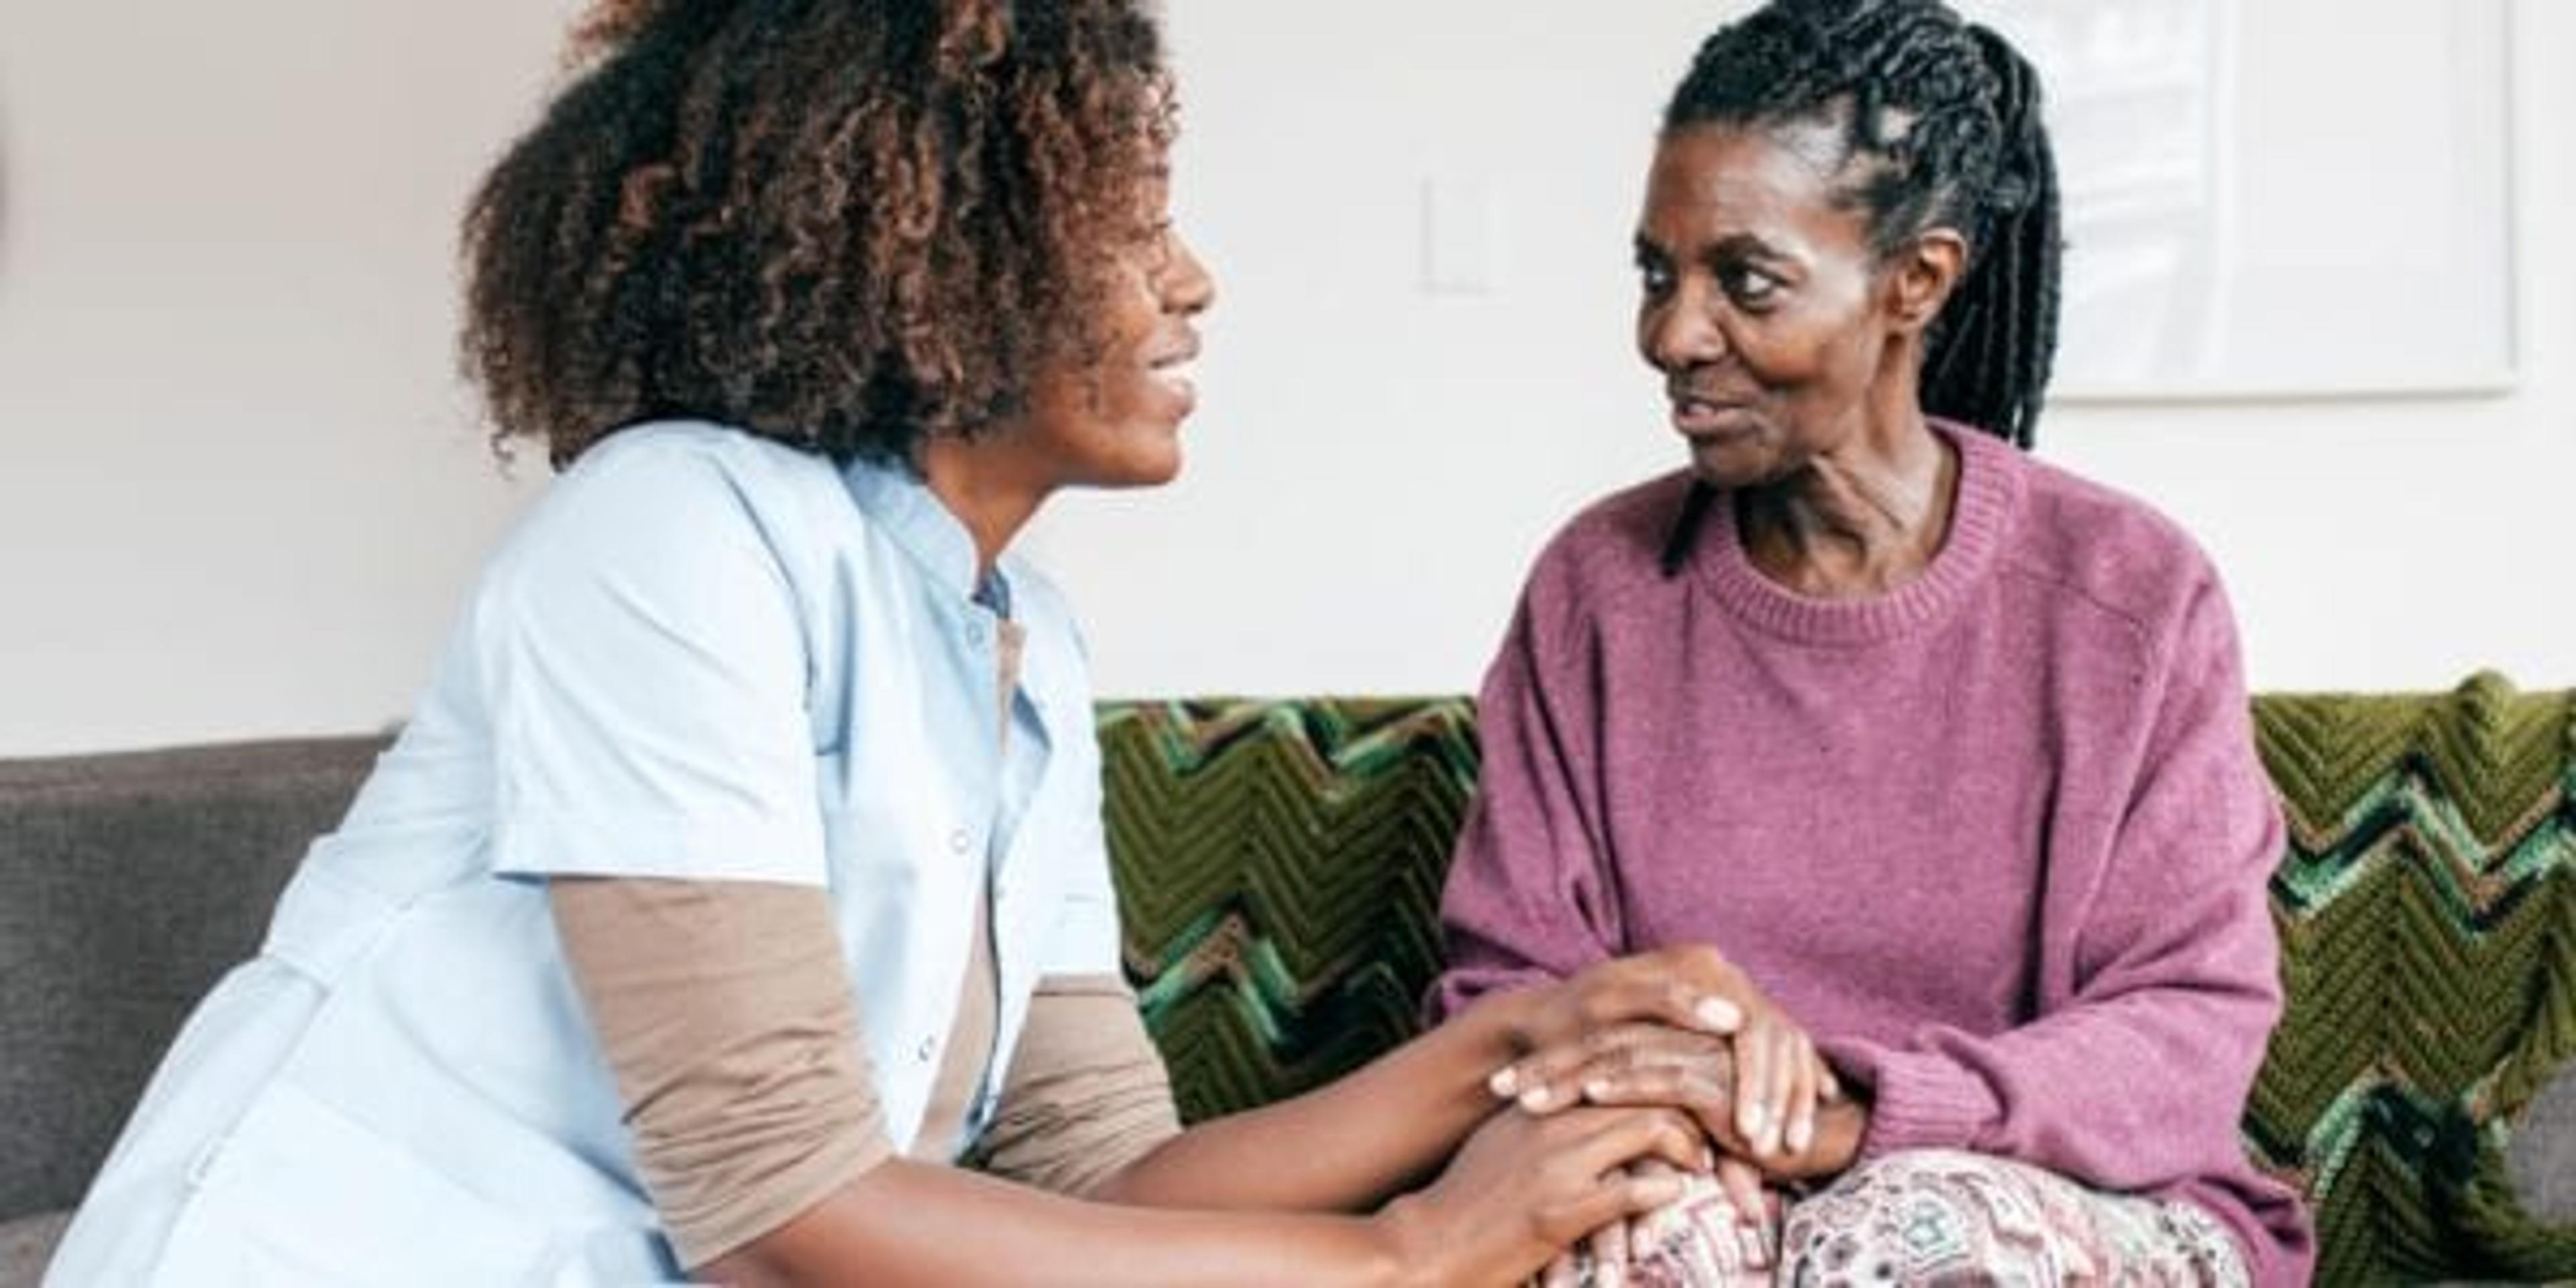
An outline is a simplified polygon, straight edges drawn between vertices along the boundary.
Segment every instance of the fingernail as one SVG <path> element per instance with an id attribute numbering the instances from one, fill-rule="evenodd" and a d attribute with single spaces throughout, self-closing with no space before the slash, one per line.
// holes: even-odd
<path id="1" fill-rule="evenodd" d="M 1717 1033 L 1731 1033 L 1741 1025 L 1743 1017 L 1740 1008 L 1725 999 L 1717 997 L 1709 997 L 1701 1000 L 1694 1009 L 1694 1015 L 1703 1026 Z"/>
<path id="2" fill-rule="evenodd" d="M 1487 1084 L 1492 1094 L 1499 1098 L 1512 1098 L 1516 1092 L 1518 1077 L 1516 1069 L 1507 1066 L 1490 1075 Z"/>
<path id="3" fill-rule="evenodd" d="M 1550 1092 L 1545 1085 L 1531 1087 L 1519 1094 L 1518 1101 L 1523 1109 L 1533 1111 L 1544 1109 L 1551 1099 Z"/>
<path id="4" fill-rule="evenodd" d="M 1748 1143 L 1757 1143 L 1763 1131 L 1767 1115 L 1763 1107 L 1756 1105 L 1739 1112 L 1738 1127 L 1739 1131 L 1746 1139 Z"/>
<path id="5" fill-rule="evenodd" d="M 1601 1288 L 1619 1288 L 1623 1281 L 1623 1273 L 1616 1264 L 1603 1263 L 1598 1265 L 1594 1279 Z"/>
<path id="6" fill-rule="evenodd" d="M 1813 1135 L 1812 1121 L 1803 1117 L 1790 1124 L 1787 1135 L 1787 1143 L 1790 1150 L 1795 1153 L 1804 1153 L 1812 1143 Z"/>

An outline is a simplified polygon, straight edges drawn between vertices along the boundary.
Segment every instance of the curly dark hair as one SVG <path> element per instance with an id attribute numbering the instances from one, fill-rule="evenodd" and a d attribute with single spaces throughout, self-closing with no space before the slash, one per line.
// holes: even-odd
<path id="1" fill-rule="evenodd" d="M 1118 244 L 1151 234 L 1145 193 L 1162 166 L 1174 113 L 1160 35 L 1142 0 L 605 0 L 575 29 L 572 80 L 483 182 L 465 217 L 463 366 L 484 393 L 499 450 L 533 439 L 559 468 L 620 427 L 669 416 L 707 419 L 838 459 L 907 460 L 924 435 L 972 436 L 1025 409 L 1041 366 L 1093 352 Z"/>
<path id="2" fill-rule="evenodd" d="M 2059 193 L 2036 70 L 1997 33 L 1963 20 L 1941 0 L 1775 0 L 1706 40 L 1665 112 L 1666 134 L 1705 123 L 1750 128 L 1819 121 L 1840 126 L 1846 136 L 1845 172 L 1857 176 L 1844 195 L 1869 217 L 1876 249 L 1883 255 L 1935 225 L 1957 229 L 1970 242 L 1970 269 L 1928 335 L 1921 397 L 1925 409 L 2029 448 L 2056 353 L 2062 245 Z"/>

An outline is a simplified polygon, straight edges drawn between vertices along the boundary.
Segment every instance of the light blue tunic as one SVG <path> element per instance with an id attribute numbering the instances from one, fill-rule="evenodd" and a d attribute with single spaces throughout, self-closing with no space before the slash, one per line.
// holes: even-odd
<path id="1" fill-rule="evenodd" d="M 415 718 L 369 779 L 339 831 L 316 842 L 282 898 L 261 956 L 231 973 L 189 1020 L 83 1206 L 46 1282 L 51 1285 L 578 1285 L 670 1282 L 680 1277 L 639 1181 L 614 1090 L 558 953 L 542 879 L 557 874 L 777 881 L 830 890 L 889 1130 L 898 1142 L 915 1137 L 957 1008 L 977 901 L 991 885 L 1001 1004 L 996 1048 L 969 1127 L 983 1124 L 1040 976 L 1116 972 L 1117 930 L 1100 823 L 1099 766 L 1084 659 L 1065 607 L 1042 578 L 1006 558 L 1014 615 L 1028 633 L 1007 753 L 995 741 L 998 618 L 973 600 L 976 555 L 962 524 L 905 472 L 829 461 L 716 426 L 674 423 L 627 429 L 590 450 L 544 497 L 487 568 Z"/>

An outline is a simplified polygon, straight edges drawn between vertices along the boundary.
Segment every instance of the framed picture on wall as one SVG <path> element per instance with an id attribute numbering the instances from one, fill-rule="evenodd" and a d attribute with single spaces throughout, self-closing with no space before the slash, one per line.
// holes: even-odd
<path id="1" fill-rule="evenodd" d="M 1958 0 L 1962 11 L 2003 31 L 2042 68 L 2060 163 L 2068 246 L 2065 318 L 2055 395 L 2068 400 L 2449 395 L 2506 391 L 2515 380 L 2508 0 L 2082 0 Z"/>

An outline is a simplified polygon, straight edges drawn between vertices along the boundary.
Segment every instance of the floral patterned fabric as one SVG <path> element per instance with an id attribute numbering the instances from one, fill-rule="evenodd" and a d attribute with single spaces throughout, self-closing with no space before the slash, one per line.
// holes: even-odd
<path id="1" fill-rule="evenodd" d="M 2244 1288 L 2249 1279 L 2241 1256 L 2217 1219 L 2189 1204 L 2097 1192 L 2053 1173 L 2002 1159 L 1949 1150 L 1892 1154 L 1857 1167 L 1817 1193 L 1776 1206 L 1769 1222 L 1748 1225 L 1713 1182 L 1694 1180 L 1684 1198 L 1632 1225 L 1629 1288 L 1703 1288 L 1774 1283 L 1807 1288 L 1851 1288 L 1863 1285 L 2109 1285 L 2124 1288 Z"/>

